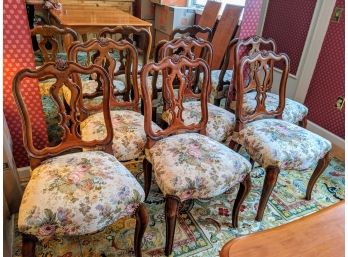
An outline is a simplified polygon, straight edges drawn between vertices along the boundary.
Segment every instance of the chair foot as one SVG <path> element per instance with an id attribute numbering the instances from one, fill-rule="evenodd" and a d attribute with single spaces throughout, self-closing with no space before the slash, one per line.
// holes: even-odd
<path id="1" fill-rule="evenodd" d="M 245 178 L 240 184 L 239 190 L 237 194 L 236 200 L 235 200 L 232 212 L 232 226 L 233 228 L 237 228 L 238 226 L 238 220 L 240 208 L 243 202 L 249 193 L 251 189 L 251 181 L 250 174 L 248 174 Z"/>
<path id="2" fill-rule="evenodd" d="M 306 116 L 300 121 L 299 122 L 299 126 L 303 128 L 306 128 L 307 126 L 307 116 Z"/>
<path id="3" fill-rule="evenodd" d="M 319 160 L 317 165 L 310 179 L 307 187 L 305 199 L 307 200 L 311 200 L 311 196 L 313 188 L 316 182 L 320 176 L 328 166 L 330 160 L 329 155 L 329 151 L 323 158 Z"/>
<path id="4" fill-rule="evenodd" d="M 36 242 L 38 241 L 36 237 L 30 235 L 24 234 L 22 234 L 22 256 L 25 257 L 35 257 L 35 250 Z"/>
<path id="5" fill-rule="evenodd" d="M 166 236 L 165 251 L 165 255 L 168 256 L 172 253 L 175 231 L 176 221 L 179 209 L 179 206 L 181 202 L 179 198 L 175 196 L 169 195 L 166 196 L 165 208 L 165 212 L 166 230 Z"/>
<path id="6" fill-rule="evenodd" d="M 144 183 L 145 201 L 146 201 L 148 197 L 150 191 L 152 180 L 152 165 L 145 157 L 143 160 L 144 182 Z"/>
<path id="7" fill-rule="evenodd" d="M 140 204 L 137 209 L 135 213 L 136 223 L 134 239 L 134 248 L 135 256 L 138 257 L 142 257 L 142 253 L 141 248 L 143 236 L 148 224 L 149 218 L 147 210 L 144 204 Z"/>
<path id="8" fill-rule="evenodd" d="M 256 218 L 254 219 L 257 221 L 262 221 L 265 209 L 268 202 L 270 196 L 277 181 L 278 175 L 280 171 L 281 170 L 277 167 L 267 167 L 266 170 L 266 174 L 264 182 L 261 196 L 258 209 Z"/>

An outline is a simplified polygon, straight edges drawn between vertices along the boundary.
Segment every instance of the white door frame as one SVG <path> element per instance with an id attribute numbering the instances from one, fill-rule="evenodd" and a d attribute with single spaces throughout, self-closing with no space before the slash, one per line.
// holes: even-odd
<path id="1" fill-rule="evenodd" d="M 310 83 L 320 52 L 328 28 L 334 5 L 335 7 L 336 0 L 317 0 L 317 4 L 313 13 L 313 17 L 309 29 L 296 75 L 292 74 L 289 75 L 287 90 L 287 97 L 294 99 L 299 102 L 303 103 L 306 97 Z M 262 35 L 263 28 L 266 16 L 269 0 L 263 0 L 257 34 Z M 278 69 L 278 75 L 275 74 L 275 82 L 277 82 L 277 77 L 281 78 Z M 276 87 L 274 91 L 278 91 Z"/>

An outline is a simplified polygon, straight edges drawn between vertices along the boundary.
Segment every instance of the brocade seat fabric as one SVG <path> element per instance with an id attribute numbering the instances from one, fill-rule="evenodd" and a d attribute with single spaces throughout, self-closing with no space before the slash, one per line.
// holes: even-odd
<path id="1" fill-rule="evenodd" d="M 222 108 L 216 106 L 212 104 L 208 103 L 208 121 L 206 130 L 207 136 L 219 142 L 224 142 L 231 135 L 232 135 L 236 120 L 234 114 Z M 191 101 L 189 102 L 184 102 L 183 105 L 184 109 L 183 114 L 183 119 L 186 126 L 193 123 L 199 123 L 201 116 L 201 105 L 200 101 Z M 164 112 L 161 118 L 168 123 L 171 118 L 169 112 Z"/>
<path id="2" fill-rule="evenodd" d="M 303 119 L 308 113 L 308 108 L 302 104 L 290 99 L 286 98 L 284 112 L 283 110 L 283 115 L 282 119 L 291 123 L 298 124 L 298 122 L 303 120 Z M 256 107 L 256 91 L 245 93 L 243 101 L 243 109 L 249 114 L 253 113 Z M 279 95 L 271 93 L 267 93 L 266 102 L 266 109 L 269 111 L 274 110 L 278 107 L 279 101 Z"/>
<path id="3" fill-rule="evenodd" d="M 95 93 L 98 86 L 98 82 L 94 80 L 85 80 L 87 81 L 82 81 L 82 88 L 83 94 L 91 94 Z M 102 96 L 97 96 L 99 97 L 95 97 L 92 99 L 84 98 L 84 104 L 86 108 L 93 106 L 99 105 L 102 101 Z M 125 89 L 125 85 L 122 81 L 118 80 L 113 80 L 113 84 L 115 92 L 116 91 L 121 92 Z M 63 86 L 62 89 L 64 97 L 67 103 L 70 105 L 71 95 L 71 91 L 65 86 Z"/>
<path id="4" fill-rule="evenodd" d="M 198 198 L 210 198 L 221 194 L 243 181 L 246 176 L 251 170 L 251 165 L 245 158 L 218 142 L 200 134 L 196 133 L 186 133 L 167 137 L 155 143 L 153 147 L 146 151 L 147 158 L 152 164 L 157 183 L 164 195 L 173 195 L 177 196 L 183 201 L 187 199 Z"/>
<path id="5" fill-rule="evenodd" d="M 232 70 L 226 70 L 223 81 L 226 82 L 230 82 L 225 85 L 223 85 L 223 90 L 221 91 L 217 91 L 218 84 L 219 82 L 219 78 L 221 70 L 212 70 L 211 73 L 211 86 L 212 84 L 211 98 L 222 98 L 226 96 L 231 80 L 232 80 L 233 72 Z M 199 77 L 198 85 L 200 89 L 203 81 L 203 74 L 201 73 Z"/>
<path id="6" fill-rule="evenodd" d="M 159 75 L 157 78 L 156 88 L 159 89 L 163 88 L 162 87 L 162 75 Z M 151 95 L 152 93 L 152 77 L 147 77 L 147 83 L 148 89 Z M 122 74 L 117 76 L 117 79 L 123 83 L 124 83 L 124 88 L 126 84 L 126 79 L 125 74 Z M 138 86 L 139 94 L 142 95 L 142 92 L 140 79 L 140 75 L 137 76 Z"/>
<path id="7" fill-rule="evenodd" d="M 114 134 L 112 147 L 114 155 L 119 161 L 129 161 L 140 157 L 144 155 L 144 149 L 146 141 L 146 135 L 144 129 L 144 116 L 137 112 L 126 110 L 115 110 L 111 112 L 111 118 Z M 96 113 L 88 117 L 80 124 L 82 140 L 87 141 L 91 141 L 95 139 L 102 140 L 106 135 L 105 125 L 103 115 L 103 113 Z M 161 130 L 155 123 L 152 123 L 152 127 L 154 131 Z"/>
<path id="8" fill-rule="evenodd" d="M 144 191 L 133 175 L 113 156 L 101 151 L 89 151 L 63 155 L 49 159 L 33 170 L 31 178 L 25 190 L 19 212 L 18 227 L 20 232 L 33 235 L 41 240 L 51 238 L 55 236 L 77 236 L 97 232 L 122 217 L 132 215 L 136 208 L 144 199 Z"/>
<path id="9" fill-rule="evenodd" d="M 262 119 L 248 123 L 238 134 L 236 140 L 239 144 L 245 147 L 247 152 L 251 155 L 252 159 L 259 163 L 262 167 L 276 166 L 281 169 L 288 170 L 292 169 L 299 170 L 304 170 L 309 168 L 313 165 L 317 163 L 319 159 L 323 158 L 327 152 L 331 149 L 331 144 L 328 140 L 301 127 L 283 120 L 273 119 Z"/>

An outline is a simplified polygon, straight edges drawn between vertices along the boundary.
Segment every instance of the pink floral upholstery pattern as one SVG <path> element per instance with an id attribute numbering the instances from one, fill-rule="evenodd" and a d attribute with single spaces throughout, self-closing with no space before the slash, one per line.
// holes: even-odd
<path id="1" fill-rule="evenodd" d="M 111 112 L 111 118 L 113 126 L 114 137 L 112 146 L 114 155 L 119 161 L 129 161 L 140 157 L 144 155 L 144 148 L 146 141 L 146 135 L 144 129 L 144 117 L 140 113 L 128 110 L 115 110 Z M 80 124 L 82 139 L 85 141 L 91 141 L 95 139 L 103 139 L 106 135 L 103 113 L 98 113 L 91 115 Z M 154 123 L 152 124 L 154 131 L 161 129 Z"/>
<path id="2" fill-rule="evenodd" d="M 231 135 L 232 135 L 236 120 L 234 114 L 224 109 L 208 103 L 208 115 L 207 132 L 207 136 L 219 142 L 223 142 Z M 193 123 L 197 124 L 201 118 L 201 103 L 198 101 L 191 101 L 189 102 L 184 102 L 183 105 L 184 109 L 183 114 L 183 119 L 185 124 L 188 125 Z M 171 118 L 169 112 L 163 112 L 162 119 L 168 123 Z"/>
<path id="3" fill-rule="evenodd" d="M 165 195 L 176 195 L 182 200 L 197 198 L 207 198 L 216 196 L 223 193 L 243 181 L 245 177 L 251 171 L 251 164 L 242 156 L 214 140 L 202 135 L 195 133 L 187 133 L 185 134 L 180 134 L 168 137 L 157 142 L 153 147 L 146 151 L 148 160 L 152 163 L 157 183 L 160 188 Z"/>
<path id="4" fill-rule="evenodd" d="M 41 239 L 47 239 L 57 236 L 71 236 L 82 235 L 97 232 L 122 217 L 133 214 L 138 205 L 144 200 L 144 191 L 133 175 L 113 156 L 99 151 L 89 151 L 63 155 L 44 161 L 40 166 L 33 170 L 31 178 L 25 190 L 19 212 L 18 225 L 20 232 L 33 235 Z"/>
<path id="5" fill-rule="evenodd" d="M 316 163 L 331 149 L 331 143 L 322 137 L 296 125 L 283 120 L 273 119 L 262 119 L 248 123 L 238 134 L 235 140 L 244 147 L 254 160 L 264 167 L 275 166 L 287 170 L 291 169 L 300 170 L 304 170 L 309 168 Z"/>

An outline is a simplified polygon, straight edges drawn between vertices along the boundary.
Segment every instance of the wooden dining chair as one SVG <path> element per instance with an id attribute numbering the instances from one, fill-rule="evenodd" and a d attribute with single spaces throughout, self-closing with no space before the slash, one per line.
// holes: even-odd
<path id="1" fill-rule="evenodd" d="M 212 104 L 208 103 L 208 111 L 207 136 L 219 142 L 225 142 L 232 133 L 235 125 L 235 115 L 228 111 Z M 170 41 L 163 45 L 159 54 L 161 55 L 161 59 L 167 56 L 169 56 L 178 49 L 182 49 L 180 55 L 184 55 L 193 60 L 196 59 L 195 54 L 195 49 L 202 49 L 202 58 L 210 65 L 212 60 L 213 52 L 211 44 L 207 41 L 187 37 L 185 38 L 180 38 Z M 201 117 L 200 102 L 193 99 L 186 99 L 183 104 L 185 108 L 183 112 L 183 117 L 187 126 L 191 123 L 197 123 Z M 197 77 L 196 72 L 200 72 L 199 69 L 192 72 L 194 76 L 192 80 L 192 88 L 198 93 L 201 87 L 197 87 L 194 82 Z M 165 112 L 168 108 L 164 106 L 165 111 L 162 115 L 162 119 L 168 124 L 170 122 L 171 116 L 169 112 Z M 203 73 L 201 73 L 201 77 L 203 77 Z"/>
<path id="2" fill-rule="evenodd" d="M 232 227 L 238 227 L 238 215 L 240 207 L 251 187 L 250 176 L 251 165 L 245 158 L 220 143 L 205 136 L 208 119 L 208 107 L 207 102 L 210 85 L 210 69 L 207 63 L 201 59 L 193 60 L 183 55 L 174 55 L 165 58 L 158 63 L 150 63 L 145 65 L 141 73 L 141 84 L 145 106 L 144 125 L 147 138 L 144 165 L 144 185 L 146 198 L 149 194 L 153 171 L 157 183 L 165 197 L 165 212 L 166 232 L 165 255 L 170 255 L 172 251 L 174 238 L 176 221 L 180 205 L 193 199 L 214 197 L 223 193 L 240 183 L 237 197 L 234 203 L 232 214 Z M 162 130 L 155 130 L 152 125 L 152 97 L 147 85 L 147 78 L 152 71 L 162 71 L 163 77 L 163 93 L 164 101 L 167 105 L 172 118 L 166 129 Z M 201 119 L 194 123 L 185 124 L 183 112 L 186 108 L 183 104 L 185 98 L 194 98 L 200 101 Z M 204 83 L 199 94 L 193 91 L 190 81 L 192 69 L 201 69 L 204 76 Z M 178 81 L 178 91 L 174 90 L 174 80 Z"/>
<path id="3" fill-rule="evenodd" d="M 142 257 L 141 248 L 143 235 L 147 226 L 148 218 L 147 210 L 143 204 L 144 190 L 134 177 L 114 156 L 110 155 L 113 132 L 108 100 L 102 103 L 102 115 L 105 126 L 105 132 L 102 137 L 89 141 L 81 138 L 79 128 L 83 122 L 82 117 L 78 114 L 82 108 L 81 93 L 81 81 L 73 81 L 72 77 L 78 74 L 87 74 L 97 73 L 103 89 L 103 95 L 107 100 L 111 94 L 110 80 L 104 69 L 96 65 L 92 65 L 86 68 L 72 62 L 57 60 L 56 62 L 47 64 L 37 70 L 23 69 L 16 74 L 13 81 L 13 94 L 21 119 L 22 125 L 24 146 L 28 153 L 30 164 L 32 170 L 31 177 L 26 187 L 20 207 L 18 219 L 18 228 L 22 235 L 22 256 L 35 256 L 35 245 L 38 240 L 48 240 L 54 238 L 85 235 L 96 233 L 124 216 L 135 215 L 136 225 L 134 239 L 135 256 Z M 30 90 L 23 81 L 28 79 L 35 80 L 41 78 L 54 78 L 56 82 L 52 86 L 51 94 L 57 106 L 60 117 L 59 125 L 64 131 L 60 144 L 56 146 L 38 148 L 34 142 L 35 124 L 34 116 L 29 112 L 28 107 L 30 100 L 26 96 L 26 90 Z M 70 107 L 72 111 L 68 115 L 58 92 L 64 84 L 72 93 Z M 81 149 L 89 149 L 89 151 L 81 151 Z"/>
<path id="4" fill-rule="evenodd" d="M 251 55 L 262 50 L 271 50 L 276 52 L 276 45 L 273 39 L 269 38 L 265 38 L 258 36 L 253 36 L 243 40 L 232 40 L 229 46 L 231 50 L 227 52 L 233 54 L 233 59 L 234 67 L 237 67 L 242 57 L 246 55 Z M 302 104 L 289 98 L 285 98 L 285 106 L 283 115 L 283 119 L 291 123 L 297 124 L 305 128 L 307 124 L 307 120 L 308 108 Z M 256 85 L 253 76 L 253 67 L 250 67 L 246 72 L 251 73 L 246 77 L 247 83 L 244 92 L 244 110 L 248 113 L 252 113 L 256 106 Z M 279 100 L 279 96 L 275 93 L 267 92 L 266 107 L 273 110 L 278 104 Z M 227 109 L 235 110 L 235 102 L 234 96 L 227 104 Z M 237 83 L 234 81 L 231 85 L 232 95 L 235 90 L 233 86 Z M 271 63 L 272 71 L 270 78 L 273 79 L 273 65 Z M 226 59 L 227 60 L 231 59 L 228 55 Z M 226 65 L 228 62 L 225 62 L 225 67 Z"/>
<path id="5" fill-rule="evenodd" d="M 259 164 L 265 169 L 266 173 L 259 205 L 256 218 L 257 221 L 261 221 L 263 217 L 265 208 L 271 193 L 276 183 L 280 170 L 296 170 L 303 171 L 308 169 L 317 164 L 308 184 L 306 194 L 306 199 L 310 200 L 313 187 L 315 183 L 327 166 L 329 162 L 329 152 L 331 149 L 331 143 L 322 137 L 294 124 L 282 119 L 284 113 L 285 103 L 286 84 L 289 72 L 289 57 L 285 54 L 277 54 L 271 51 L 257 52 L 250 56 L 245 56 L 241 59 L 236 75 L 237 87 L 236 124 L 231 149 L 237 145 L 243 146 L 252 159 Z M 254 67 L 252 79 L 255 81 L 256 101 L 256 106 L 253 112 L 245 112 L 243 100 L 246 80 L 246 77 L 250 74 L 245 72 L 250 66 Z M 276 107 L 273 109 L 267 107 L 268 91 L 272 89 L 273 85 L 272 72 L 272 66 L 279 63 L 283 64 L 281 69 L 282 75 L 279 86 L 279 101 Z"/>
<path id="6" fill-rule="evenodd" d="M 42 26 L 35 26 L 31 31 L 31 36 L 39 36 L 38 41 L 40 50 L 42 54 L 43 58 L 43 63 L 51 62 L 55 61 L 57 57 L 59 41 L 61 41 L 63 36 L 68 34 L 72 37 L 73 41 L 77 41 L 78 37 L 77 33 L 73 30 L 69 28 L 59 28 L 55 26 L 51 25 L 44 25 Z"/>
<path id="7" fill-rule="evenodd" d="M 76 44 L 71 47 L 68 54 L 69 60 L 76 61 L 79 52 L 98 52 L 99 54 L 94 63 L 104 67 L 108 63 L 107 69 L 110 80 L 114 77 L 115 68 L 120 59 L 116 59 L 112 53 L 123 51 L 126 55 L 125 72 L 127 79 L 126 84 L 126 88 L 119 90 L 113 85 L 114 89 L 109 100 L 111 107 L 111 119 L 114 130 L 114 134 L 112 146 L 114 156 L 120 161 L 131 161 L 144 156 L 144 149 L 146 141 L 146 136 L 143 125 L 144 123 L 144 117 L 139 112 L 139 100 L 140 98 L 138 90 L 137 79 L 138 56 L 135 47 L 130 43 L 125 40 L 119 41 L 115 41 L 109 38 L 101 38 L 91 40 L 85 43 Z M 85 106 L 89 112 L 96 112 L 81 123 L 81 135 L 83 139 L 88 140 L 99 139 L 105 135 L 105 126 L 102 120 L 102 104 L 109 99 L 102 98 L 96 94 L 91 94 L 93 105 L 89 103 L 88 99 L 84 98 Z M 81 115 L 84 115 L 85 109 L 81 109 Z M 153 127 L 159 129 L 155 123 L 152 123 Z"/>

